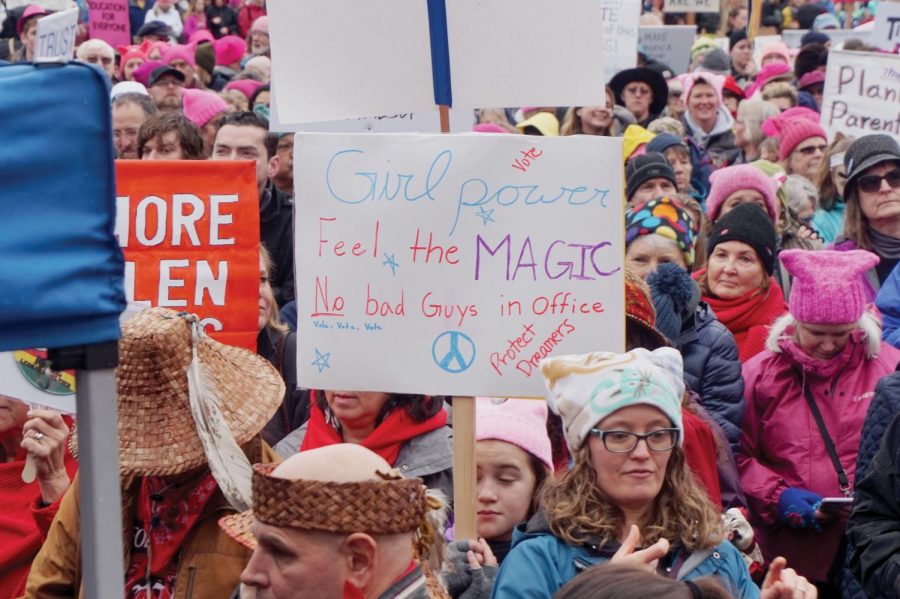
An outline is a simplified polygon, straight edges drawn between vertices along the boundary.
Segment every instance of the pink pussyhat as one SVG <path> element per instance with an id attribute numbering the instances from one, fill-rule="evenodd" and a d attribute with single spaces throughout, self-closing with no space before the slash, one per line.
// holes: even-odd
<path id="1" fill-rule="evenodd" d="M 858 322 L 866 308 L 866 291 L 863 281 L 864 274 L 880 262 L 879 256 L 864 250 L 841 251 L 827 250 L 810 251 L 794 249 L 781 251 L 780 258 L 787 271 L 794 277 L 790 292 L 789 307 L 791 315 L 799 322 L 814 324 L 846 324 Z"/>
<path id="2" fill-rule="evenodd" d="M 248 102 L 258 88 L 265 86 L 265 83 L 258 81 L 247 79 L 240 80 L 235 80 L 228 83 L 224 89 L 226 91 L 234 89 L 242 93 L 247 98 Z"/>
<path id="3" fill-rule="evenodd" d="M 230 107 L 224 100 L 215 93 L 203 90 L 195 89 L 183 89 L 183 111 L 185 116 L 198 127 L 202 128 L 214 117 L 219 114 L 230 111 Z"/>
<path id="4" fill-rule="evenodd" d="M 699 82 L 704 82 L 713 87 L 717 95 L 719 104 L 723 103 L 723 92 L 725 81 L 725 77 L 714 73 L 706 72 L 695 72 L 691 73 L 685 73 L 677 76 L 676 79 L 682 83 L 683 89 L 683 97 L 686 103 L 690 96 L 691 92 L 694 86 Z"/>
<path id="5" fill-rule="evenodd" d="M 170 65 L 173 60 L 181 59 L 193 67 L 196 67 L 195 55 L 195 51 L 193 47 L 189 45 L 173 45 L 166 48 L 162 53 L 161 60 L 165 65 Z"/>
<path id="6" fill-rule="evenodd" d="M 782 162 L 787 159 L 800 143 L 807 139 L 816 137 L 821 138 L 827 143 L 828 138 L 827 134 L 824 130 L 818 123 L 810 121 L 804 118 L 798 118 L 791 121 L 782 121 L 780 127 L 779 157 Z"/>
<path id="7" fill-rule="evenodd" d="M 516 446 L 537 458 L 553 471 L 551 443 L 546 428 L 548 412 L 547 402 L 539 400 L 478 397 L 476 401 L 476 441 L 497 440 L 506 442 Z"/>
<path id="8" fill-rule="evenodd" d="M 781 123 L 793 120 L 797 118 L 804 118 L 818 124 L 820 120 L 820 114 L 809 108 L 800 106 L 796 106 L 788 109 L 778 115 L 766 119 L 760 128 L 767 137 L 779 137 L 781 133 L 780 124 Z"/>

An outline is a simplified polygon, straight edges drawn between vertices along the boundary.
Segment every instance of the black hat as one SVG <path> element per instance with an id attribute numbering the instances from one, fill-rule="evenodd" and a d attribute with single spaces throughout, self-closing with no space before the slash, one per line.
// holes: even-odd
<path id="1" fill-rule="evenodd" d="M 743 40 L 749 39 L 745 28 L 740 30 L 736 30 L 731 32 L 728 37 L 729 41 L 729 51 L 733 49 L 736 44 Z"/>
<path id="2" fill-rule="evenodd" d="M 173 37 L 173 32 L 171 28 L 161 21 L 150 21 L 141 26 L 135 35 L 139 37 L 152 35 L 162 37 Z"/>
<path id="3" fill-rule="evenodd" d="M 644 182 L 656 178 L 664 178 L 676 185 L 675 173 L 662 154 L 654 152 L 649 152 L 634 158 L 627 163 L 625 171 L 626 177 L 626 200 L 630 198 Z"/>
<path id="4" fill-rule="evenodd" d="M 755 204 L 740 204 L 728 212 L 717 221 L 707 243 L 707 256 L 711 256 L 715 247 L 719 244 L 730 241 L 739 241 L 745 243 L 754 249 L 768 275 L 772 275 L 775 266 L 777 242 L 777 236 L 771 219 L 764 210 Z"/>
<path id="5" fill-rule="evenodd" d="M 653 115 L 661 113 L 668 103 L 668 87 L 664 78 L 660 73 L 652 69 L 644 67 L 639 67 L 624 70 L 619 72 L 610 80 L 609 85 L 615 96 L 616 103 L 623 106 L 622 93 L 624 89 L 628 84 L 636 81 L 646 83 L 651 89 L 653 98 L 648 111 Z"/>
<path id="6" fill-rule="evenodd" d="M 844 157 L 844 163 L 846 174 L 846 188 L 850 189 L 855 182 L 859 175 L 870 168 L 884 162 L 895 161 L 900 161 L 900 147 L 894 138 L 885 134 L 870 134 L 862 137 L 854 141 L 847 150 Z"/>
<path id="7" fill-rule="evenodd" d="M 184 73 L 168 65 L 164 65 L 156 68 L 152 71 L 148 79 L 148 88 L 152 87 L 164 76 L 171 75 L 183 83 L 187 80 Z"/>

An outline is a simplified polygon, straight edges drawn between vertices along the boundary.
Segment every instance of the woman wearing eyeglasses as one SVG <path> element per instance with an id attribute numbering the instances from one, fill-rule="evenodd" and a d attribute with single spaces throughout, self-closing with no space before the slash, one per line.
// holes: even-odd
<path id="1" fill-rule="evenodd" d="M 746 407 L 741 448 L 737 461 L 742 486 L 749 504 L 752 523 L 765 558 L 783 555 L 798 572 L 815 582 L 824 597 L 840 596 L 838 581 L 828 578 L 833 566 L 844 561 L 839 550 L 849 512 L 837 500 L 852 498 L 861 430 L 878 381 L 895 369 L 900 352 L 881 341 L 881 324 L 868 304 L 860 275 L 878 263 L 878 257 L 867 251 L 785 250 L 780 255 L 785 268 L 793 277 L 788 313 L 772 324 L 764 351 L 745 364 L 743 370 Z"/>
<path id="2" fill-rule="evenodd" d="M 631 564 L 672 579 L 687 580 L 710 575 L 717 576 L 735 597 L 755 598 L 760 595 L 735 547 L 725 540 L 719 515 L 685 464 L 681 405 L 684 388 L 681 355 L 670 347 L 651 352 L 640 347 L 624 354 L 604 353 L 549 358 L 541 363 L 550 408 L 561 417 L 574 466 L 542 494 L 542 510 L 513 532 L 513 545 L 497 576 L 492 597 L 548 598 L 584 569 L 607 562 Z"/>
<path id="3" fill-rule="evenodd" d="M 827 134 L 818 124 L 806 118 L 795 118 L 790 120 L 781 120 L 775 119 L 774 122 L 780 133 L 779 157 L 788 175 L 797 174 L 805 177 L 814 183 L 818 170 L 823 162 L 827 146 Z"/>
<path id="4" fill-rule="evenodd" d="M 846 182 L 844 190 L 845 210 L 843 233 L 835 239 L 834 249 L 841 251 L 856 249 L 866 249 L 878 255 L 881 260 L 877 265 L 865 273 L 868 301 L 872 301 L 877 291 L 886 281 L 900 259 L 900 149 L 896 140 L 885 134 L 876 134 L 862 137 L 853 142 L 844 156 L 844 170 L 846 174 Z"/>

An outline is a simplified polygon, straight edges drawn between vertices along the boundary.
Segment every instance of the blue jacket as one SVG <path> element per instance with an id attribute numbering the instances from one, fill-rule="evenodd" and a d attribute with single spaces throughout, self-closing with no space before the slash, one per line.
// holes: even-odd
<path id="1" fill-rule="evenodd" d="M 593 545 L 570 546 L 547 530 L 529 531 L 522 523 L 514 530 L 512 550 L 503 561 L 493 587 L 491 599 L 549 599 L 566 583 L 586 568 L 608 562 L 616 548 L 609 547 L 599 548 Z M 677 580 L 693 580 L 700 577 L 713 575 L 720 577 L 721 581 L 737 599 L 755 599 L 759 597 L 760 590 L 752 581 L 746 566 L 737 549 L 729 541 L 724 541 L 717 546 L 688 557 L 676 576 Z"/>
<path id="2" fill-rule="evenodd" d="M 884 282 L 878 291 L 875 302 L 883 318 L 882 340 L 891 345 L 900 348 L 900 270 L 895 268 Z"/>
<path id="3" fill-rule="evenodd" d="M 672 343 L 682 353 L 684 364 L 684 377 L 690 388 L 699 394 L 701 404 L 725 432 L 733 452 L 736 456 L 740 442 L 744 409 L 744 384 L 741 374 L 741 365 L 736 344 L 732 334 L 715 316 L 709 306 L 701 302 L 695 311 L 693 322 L 686 322 L 679 336 Z"/>

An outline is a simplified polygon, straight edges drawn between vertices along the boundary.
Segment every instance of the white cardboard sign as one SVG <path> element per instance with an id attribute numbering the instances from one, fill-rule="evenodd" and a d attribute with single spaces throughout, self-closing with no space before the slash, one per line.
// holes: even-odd
<path id="1" fill-rule="evenodd" d="M 427 3 L 417 0 L 270 0 L 268 5 L 273 66 L 273 87 L 282 124 L 295 124 L 431 110 L 435 108 L 434 83 Z M 604 72 L 601 31 L 603 23 L 601 5 L 595 0 L 507 0 L 487 3 L 480 0 L 455 0 L 446 4 L 446 32 L 448 37 L 452 105 L 458 108 L 589 105 L 603 104 L 605 93 L 603 80 L 594 74 Z M 548 19 L 560 14 L 578 15 L 550 26 Z"/>
<path id="2" fill-rule="evenodd" d="M 665 0 L 663 8 L 663 12 L 668 13 L 716 13 L 720 11 L 720 0 Z"/>
<path id="3" fill-rule="evenodd" d="M 597 169 L 596 164 L 622 164 L 621 141 L 597 136 L 553 138 L 512 135 L 298 134 L 295 139 L 295 253 L 298 306 L 298 373 L 310 388 L 459 395 L 542 396 L 545 388 L 537 365 L 546 355 L 624 349 L 623 230 L 622 168 Z"/>
<path id="4" fill-rule="evenodd" d="M 76 33 L 78 22 L 78 8 L 71 9 L 49 15 L 38 20 L 34 50 L 35 60 L 71 59 L 74 55 Z"/>
<path id="5" fill-rule="evenodd" d="M 75 379 L 74 372 L 69 371 L 65 372 L 48 371 L 44 369 L 46 352 L 41 350 L 21 350 L 13 352 L 0 352 L 0 395 L 8 397 L 34 406 L 47 407 L 66 413 L 76 413 Z"/>
<path id="6" fill-rule="evenodd" d="M 8 11 L 19 7 L 34 4 L 38 5 L 50 11 L 56 12 L 64 10 L 75 5 L 75 3 L 71 0 L 6 0 L 5 4 Z"/>
<path id="7" fill-rule="evenodd" d="M 670 25 L 666 26 L 657 26 L 639 27 L 639 44 L 647 55 L 669 66 L 676 75 L 686 73 L 690 65 L 691 47 L 695 40 L 697 31 L 695 25 Z"/>
<path id="8" fill-rule="evenodd" d="M 889 134 L 900 140 L 900 68 L 896 55 L 835 50 L 830 51 L 824 89 L 823 105 L 821 111 L 821 124 L 831 137 L 838 132 L 858 137 L 875 133 Z"/>
<path id="9" fill-rule="evenodd" d="M 605 76 L 607 82 L 617 73 L 623 70 L 636 67 L 637 61 L 638 29 L 641 10 L 641 0 L 600 0 L 603 22 L 600 34 L 603 45 Z"/>
<path id="10" fill-rule="evenodd" d="M 896 53 L 900 52 L 900 3 L 882 1 L 878 5 L 875 17 L 875 24 L 869 38 L 869 43 L 877 48 L 889 52 Z"/>

